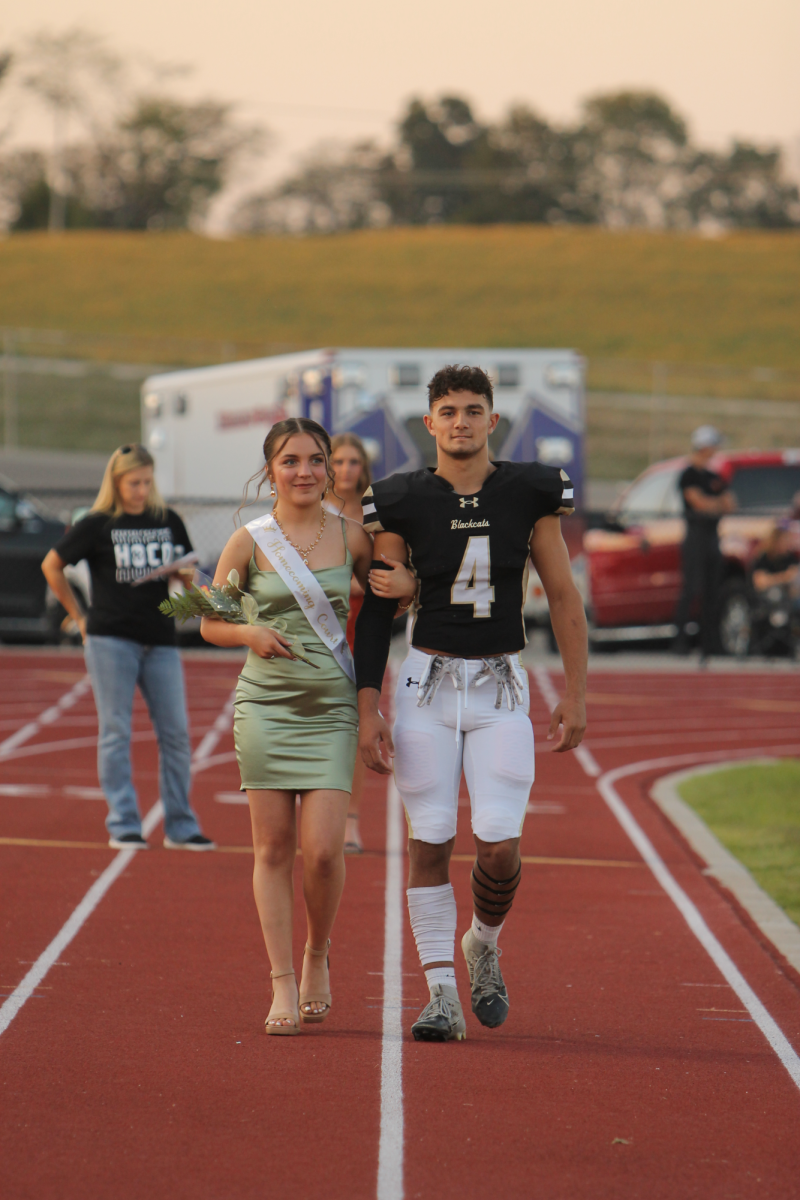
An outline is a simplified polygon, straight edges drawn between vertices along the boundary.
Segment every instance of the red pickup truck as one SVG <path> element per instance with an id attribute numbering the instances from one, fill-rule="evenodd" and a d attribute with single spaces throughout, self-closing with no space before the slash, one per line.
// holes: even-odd
<path id="1" fill-rule="evenodd" d="M 638 477 L 620 497 L 600 528 L 588 528 L 583 543 L 585 558 L 590 637 L 593 643 L 673 637 L 676 632 L 673 620 L 682 585 L 681 549 L 685 528 L 682 499 L 677 482 L 688 460 L 681 458 L 655 464 Z M 726 567 L 720 609 L 720 637 L 726 653 L 746 654 L 750 628 L 747 575 L 755 553 L 776 518 L 789 516 L 800 492 L 800 450 L 719 452 L 709 465 L 729 482 L 737 500 L 737 511 L 720 521 L 720 541 Z"/>

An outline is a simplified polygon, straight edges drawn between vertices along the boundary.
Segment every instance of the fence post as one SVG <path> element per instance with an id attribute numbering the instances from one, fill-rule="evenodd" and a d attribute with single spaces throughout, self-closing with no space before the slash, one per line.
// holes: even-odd
<path id="1" fill-rule="evenodd" d="M 3 380 L 4 402 L 4 449 L 12 449 L 17 447 L 19 439 L 18 418 L 18 407 L 15 344 L 14 335 L 12 329 L 4 328 L 3 333 Z"/>

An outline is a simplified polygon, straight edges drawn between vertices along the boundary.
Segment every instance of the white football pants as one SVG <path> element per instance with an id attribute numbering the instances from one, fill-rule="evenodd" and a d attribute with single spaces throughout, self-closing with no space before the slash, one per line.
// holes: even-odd
<path id="1" fill-rule="evenodd" d="M 431 656 L 412 647 L 398 674 L 395 698 L 394 736 L 396 755 L 394 762 L 397 786 L 404 804 L 411 838 L 434 844 L 444 843 L 456 834 L 459 784 L 463 768 L 470 797 L 473 834 L 489 843 L 520 836 L 535 772 L 533 731 L 529 716 L 529 682 L 516 654 L 513 658 L 524 681 L 524 703 L 510 712 L 504 696 L 500 708 L 495 707 L 497 692 L 493 678 L 476 689 L 472 681 L 484 665 L 482 660 L 461 660 L 467 687 L 459 693 L 451 676 L 444 677 L 431 704 L 418 707 L 417 686 Z"/>

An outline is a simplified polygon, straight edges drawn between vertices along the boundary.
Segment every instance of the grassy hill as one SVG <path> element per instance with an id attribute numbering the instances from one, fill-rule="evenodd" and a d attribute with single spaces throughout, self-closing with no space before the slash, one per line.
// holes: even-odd
<path id="1" fill-rule="evenodd" d="M 653 417 L 649 400 L 615 408 L 605 394 L 619 392 L 719 398 L 800 399 L 800 235 L 752 232 L 710 241 L 696 236 L 537 227 L 439 228 L 357 233 L 330 237 L 211 240 L 187 234 L 156 235 L 88 233 L 20 235 L 0 241 L 0 326 L 67 331 L 62 345 L 37 338 L 18 347 L 30 360 L 15 380 L 21 444 L 104 451 L 139 434 L 139 384 L 147 368 L 126 371 L 96 363 L 40 371 L 36 356 L 106 359 L 108 363 L 197 364 L 319 345 L 573 346 L 589 358 L 588 465 L 595 478 L 631 477 L 652 458 L 682 451 L 693 425 L 707 419 L 720 422 L 733 445 L 799 445 L 800 427 L 796 413 L 749 409 L 746 418 L 690 402 L 683 414 Z"/>
<path id="2" fill-rule="evenodd" d="M 21 234 L 0 242 L 0 321 L 2 325 L 113 334 L 207 338 L 299 347 L 319 345 L 421 345 L 570 346 L 593 358 L 622 358 L 800 369 L 800 235 L 749 231 L 713 240 L 687 235 L 541 227 L 439 228 L 363 232 L 329 237 L 210 240 L 187 234 Z"/>

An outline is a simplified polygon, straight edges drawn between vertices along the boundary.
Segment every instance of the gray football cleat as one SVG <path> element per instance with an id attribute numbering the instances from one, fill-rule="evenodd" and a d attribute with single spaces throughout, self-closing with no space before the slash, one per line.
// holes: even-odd
<path id="1" fill-rule="evenodd" d="M 475 937 L 470 927 L 465 934 L 461 943 L 469 974 L 471 989 L 471 1008 L 481 1024 L 489 1028 L 496 1028 L 505 1022 L 509 1009 L 508 993 L 500 969 L 498 960 L 502 952 L 498 947 L 487 944 Z"/>
<path id="2" fill-rule="evenodd" d="M 466 1025 L 461 1005 L 455 989 L 446 985 L 434 984 L 431 990 L 431 999 L 414 1024 L 411 1031 L 415 1040 L 441 1042 L 453 1040 L 460 1041 L 466 1039 Z"/>

